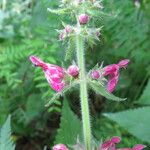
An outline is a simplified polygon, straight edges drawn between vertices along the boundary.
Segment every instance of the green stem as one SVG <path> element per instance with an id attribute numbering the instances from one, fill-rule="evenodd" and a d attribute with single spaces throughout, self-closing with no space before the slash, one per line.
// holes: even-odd
<path id="1" fill-rule="evenodd" d="M 84 52 L 84 40 L 78 32 L 76 35 L 76 46 L 77 60 L 80 71 L 79 80 L 80 78 L 80 95 L 81 105 L 82 119 L 83 129 L 84 139 L 86 150 L 91 150 L 91 134 L 90 117 L 89 109 L 88 98 L 87 86 L 86 73 L 85 67 Z"/>
<path id="2" fill-rule="evenodd" d="M 2 10 L 5 11 L 6 7 L 6 5 L 7 1 L 5 0 L 3 0 L 2 3 Z"/>

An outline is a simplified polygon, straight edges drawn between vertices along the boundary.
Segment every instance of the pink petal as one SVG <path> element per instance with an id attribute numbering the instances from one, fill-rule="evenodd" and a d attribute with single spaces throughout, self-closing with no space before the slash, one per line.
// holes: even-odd
<path id="1" fill-rule="evenodd" d="M 113 143 L 119 143 L 121 140 L 121 138 L 116 136 L 117 137 L 112 137 L 111 140 Z"/>
<path id="2" fill-rule="evenodd" d="M 111 78 L 108 80 L 107 89 L 110 93 L 114 91 L 117 85 L 119 78 L 119 74 L 116 76 L 109 77 Z"/>
<path id="3" fill-rule="evenodd" d="M 58 144 L 54 146 L 53 149 L 54 150 L 70 150 L 63 144 Z"/>
<path id="4" fill-rule="evenodd" d="M 47 69 L 47 64 L 42 61 L 42 60 L 35 56 L 30 56 L 29 58 L 34 65 L 36 66 L 40 66 L 41 67 L 45 70 Z"/>
<path id="5" fill-rule="evenodd" d="M 135 145 L 132 149 L 133 150 L 141 150 L 145 148 L 147 146 L 140 144 Z"/>
<path id="6" fill-rule="evenodd" d="M 110 140 L 106 141 L 101 145 L 101 149 L 103 149 L 101 150 L 109 148 L 111 145 L 112 144 Z"/>
<path id="7" fill-rule="evenodd" d="M 118 64 L 120 68 L 126 68 L 128 64 L 130 61 L 129 59 L 124 59 L 126 60 L 121 60 Z"/>
<path id="8" fill-rule="evenodd" d="M 109 65 L 105 67 L 104 67 L 103 71 L 104 69 L 104 76 L 106 76 L 112 74 L 117 71 L 119 71 L 119 66 L 115 64 L 111 64 L 113 65 Z"/>
<path id="9" fill-rule="evenodd" d="M 130 148 L 118 148 L 120 149 L 116 149 L 119 150 L 133 150 Z"/>
<path id="10" fill-rule="evenodd" d="M 63 82 L 60 83 L 52 82 L 50 84 L 52 88 L 53 89 L 57 92 L 61 92 L 64 88 L 65 87 L 65 83 Z"/>

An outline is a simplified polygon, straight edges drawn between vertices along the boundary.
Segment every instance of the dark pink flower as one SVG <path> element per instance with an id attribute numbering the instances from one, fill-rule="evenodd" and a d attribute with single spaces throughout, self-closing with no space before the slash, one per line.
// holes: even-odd
<path id="1" fill-rule="evenodd" d="M 94 79 L 99 79 L 100 78 L 100 74 L 98 70 L 93 70 L 91 73 L 91 78 Z"/>
<path id="2" fill-rule="evenodd" d="M 111 139 L 106 141 L 101 145 L 100 150 L 116 150 L 116 144 L 120 142 L 121 140 L 121 138 L 119 137 L 112 137 Z"/>
<path id="3" fill-rule="evenodd" d="M 79 18 L 79 23 L 82 24 L 86 24 L 89 20 L 89 16 L 86 14 L 81 14 L 80 16 L 79 14 L 78 20 Z"/>
<path id="4" fill-rule="evenodd" d="M 99 150 L 142 150 L 147 146 L 140 144 L 135 145 L 133 148 L 116 148 L 116 146 L 119 142 L 120 144 L 121 138 L 119 137 L 112 137 L 111 139 L 106 141 L 101 145 Z"/>
<path id="5" fill-rule="evenodd" d="M 120 148 L 116 150 L 142 150 L 147 146 L 140 144 L 135 145 L 133 148 Z"/>
<path id="6" fill-rule="evenodd" d="M 46 78 L 48 82 L 53 89 L 58 92 L 62 91 L 65 86 L 65 84 L 63 80 L 65 76 L 65 70 L 62 68 L 56 65 L 46 63 L 39 59 L 38 57 L 34 56 L 30 56 L 30 59 L 33 64 L 38 67 L 41 67 L 43 70 Z"/>
<path id="7" fill-rule="evenodd" d="M 54 150 L 70 150 L 63 144 L 58 144 L 54 146 L 53 149 Z"/>
<path id="8" fill-rule="evenodd" d="M 67 68 L 67 73 L 72 76 L 75 77 L 77 77 L 79 73 L 79 69 L 78 66 L 74 65 L 70 65 L 72 66 L 69 66 L 68 70 Z"/>
<path id="9" fill-rule="evenodd" d="M 109 77 L 107 86 L 107 90 L 110 92 L 113 92 L 115 89 L 117 85 L 119 78 L 119 69 L 122 68 L 126 68 L 129 62 L 129 61 L 130 60 L 126 59 L 121 61 L 117 64 L 115 64 L 109 65 L 103 68 L 103 73 L 104 71 L 103 75 L 106 76 L 108 76 Z"/>

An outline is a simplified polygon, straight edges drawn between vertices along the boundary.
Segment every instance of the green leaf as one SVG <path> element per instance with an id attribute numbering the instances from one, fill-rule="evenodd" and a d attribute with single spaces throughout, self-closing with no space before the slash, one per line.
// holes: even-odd
<path id="1" fill-rule="evenodd" d="M 68 103 L 66 99 L 65 99 L 63 104 L 61 120 L 60 127 L 58 130 L 56 137 L 55 144 L 61 143 L 69 145 L 76 144 L 77 138 L 80 138 L 81 140 L 82 134 L 82 126 L 80 121 L 76 115 L 74 114 L 70 108 Z"/>
<path id="2" fill-rule="evenodd" d="M 104 87 L 99 83 L 98 82 L 93 80 L 94 81 L 90 81 L 88 82 L 91 88 L 92 89 L 98 94 L 99 94 L 110 100 L 117 101 L 123 101 L 127 99 L 125 98 L 121 98 L 117 97 L 114 95 L 108 92 L 105 87 Z"/>
<path id="3" fill-rule="evenodd" d="M 148 142 L 150 143 L 150 107 L 145 107 L 141 108 L 130 110 L 125 111 L 116 113 L 107 113 L 103 115 L 105 116 L 112 120 L 116 122 L 121 126 L 123 127 L 132 134 L 139 139 L 143 141 Z"/>
<path id="4" fill-rule="evenodd" d="M 11 139 L 11 131 L 10 120 L 10 116 L 9 116 L 4 124 L 0 130 L 0 150 L 14 150 L 15 149 L 15 145 L 13 143 Z"/>
<path id="5" fill-rule="evenodd" d="M 146 87 L 145 88 L 142 95 L 141 96 L 139 100 L 139 103 L 142 104 L 150 105 L 150 80 L 149 80 Z"/>
<path id="6" fill-rule="evenodd" d="M 66 13 L 67 10 L 69 10 L 65 8 L 63 9 L 53 9 L 47 8 L 48 11 L 55 14 L 59 14 L 58 15 Z"/>

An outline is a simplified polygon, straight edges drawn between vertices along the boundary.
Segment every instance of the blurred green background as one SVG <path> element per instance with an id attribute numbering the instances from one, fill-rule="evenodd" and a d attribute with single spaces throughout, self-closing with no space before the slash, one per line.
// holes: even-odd
<path id="1" fill-rule="evenodd" d="M 49 0 L 0 0 L 0 127 L 4 123 L 8 115 L 11 114 L 11 122 L 14 142 L 16 142 L 16 150 L 40 150 L 53 145 L 59 126 L 62 104 L 62 100 L 56 102 L 47 110 L 44 105 L 52 95 L 54 93 L 49 86 L 43 75 L 43 72 L 38 68 L 33 68 L 29 60 L 29 56 L 33 54 L 38 56 L 47 62 L 54 64 L 63 65 L 67 66 L 72 63 L 72 60 L 64 61 L 65 51 L 65 47 L 58 39 L 58 34 L 55 29 L 63 29 L 62 20 L 67 23 L 68 19 L 67 16 L 62 17 L 52 14 L 47 11 L 48 7 L 53 8 L 57 8 L 59 1 Z M 104 65 L 115 63 L 122 59 L 127 58 L 131 61 L 127 70 L 121 71 L 120 81 L 114 94 L 120 97 L 128 97 L 127 101 L 122 103 L 118 103 L 107 101 L 102 97 L 95 94 L 91 91 L 89 93 L 92 121 L 92 127 L 95 139 L 99 140 L 116 135 L 123 137 L 122 147 L 131 147 L 137 143 L 150 144 L 150 111 L 149 107 L 150 103 L 150 81 L 149 83 L 150 68 L 150 0 L 143 0 L 139 1 L 140 8 L 136 5 L 134 0 L 103 0 L 104 10 L 100 21 L 95 22 L 97 27 L 103 26 L 100 41 L 92 48 L 87 47 L 86 54 L 86 61 L 87 69 L 92 68 L 97 63 L 104 61 Z M 72 110 L 80 117 L 80 112 L 78 90 L 74 91 L 66 95 Z M 123 111 L 131 109 L 124 115 L 120 116 L 113 116 L 115 112 Z M 128 114 L 130 123 L 122 121 L 127 117 L 126 114 Z M 131 130 L 132 121 L 134 123 Z M 105 113 L 113 113 L 109 114 L 102 115 Z M 137 127 L 141 123 L 142 125 Z"/>

